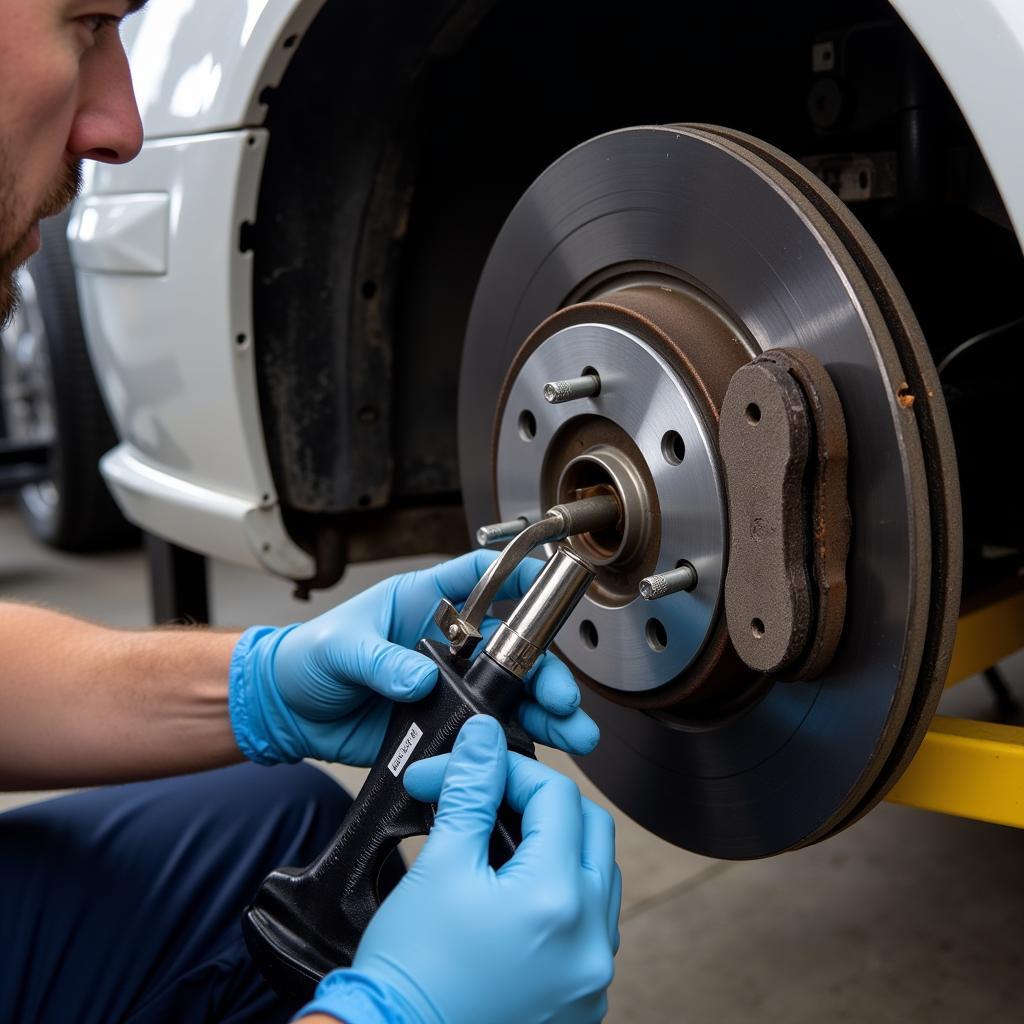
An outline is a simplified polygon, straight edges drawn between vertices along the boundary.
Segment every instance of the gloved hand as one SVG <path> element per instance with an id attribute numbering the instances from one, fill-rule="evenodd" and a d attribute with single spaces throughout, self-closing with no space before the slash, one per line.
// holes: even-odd
<path id="1" fill-rule="evenodd" d="M 229 708 L 236 741 L 247 758 L 261 764 L 292 762 L 308 757 L 355 765 L 374 763 L 388 725 L 392 701 L 415 701 L 426 695 L 437 681 L 437 665 L 412 648 L 421 638 L 442 639 L 431 617 L 442 596 L 461 604 L 497 554 L 479 550 L 432 568 L 392 577 L 310 621 L 283 628 L 253 627 L 244 633 L 233 651 L 229 685 Z M 538 741 L 573 753 L 586 754 L 596 746 L 599 734 L 596 724 L 579 708 L 580 692 L 566 665 L 550 654 L 543 656 L 527 683 L 527 697 L 519 708 L 523 727 Z M 499 599 L 520 597 L 537 576 L 544 563 L 525 558 L 498 593 Z M 486 620 L 481 631 L 486 638 L 496 627 L 496 620 Z"/>
<path id="2" fill-rule="evenodd" d="M 417 799 L 439 803 L 435 823 L 419 857 L 373 918 L 360 943 L 352 967 L 328 974 L 300 1017 L 319 1012 L 353 1024 L 592 1024 L 604 1018 L 618 937 L 621 878 L 614 856 L 614 826 L 610 815 L 581 796 L 575 784 L 541 763 L 507 752 L 504 734 L 494 719 L 476 715 L 464 725 L 451 755 L 419 761 L 406 769 L 405 786 Z M 502 795 L 522 816 L 523 842 L 509 862 L 495 872 L 488 863 L 488 843 Z"/>

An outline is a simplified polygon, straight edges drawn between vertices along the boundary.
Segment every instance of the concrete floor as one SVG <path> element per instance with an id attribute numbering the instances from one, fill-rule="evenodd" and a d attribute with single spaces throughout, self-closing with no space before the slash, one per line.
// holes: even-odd
<path id="1" fill-rule="evenodd" d="M 617 1024 L 664 1022 L 886 1022 L 1020 1019 L 1018 986 L 1024 978 L 1024 832 L 947 818 L 884 804 L 851 829 L 817 847 L 765 861 L 742 863 L 717 862 L 676 849 L 649 835 L 620 814 L 618 850 L 624 878 L 622 941 L 608 1020 Z M 0 598 L 35 601 L 117 625 L 138 626 L 149 621 L 144 563 L 139 552 L 88 558 L 57 555 L 34 544 L 23 531 L 13 509 L 0 506 Z M 292 601 L 287 584 L 218 563 L 211 567 L 213 614 L 216 624 L 282 623 L 315 614 L 379 578 L 413 565 L 407 561 L 353 567 L 342 584 L 306 605 Z M 971 681 L 952 693 L 953 713 L 985 716 L 991 703 L 983 687 Z M 1024 661 L 1008 667 L 1017 694 L 1024 696 Z M 565 757 L 548 758 L 576 776 L 590 796 L 600 799 Z M 0 809 L 39 796 L 0 796 Z M 359 772 L 339 771 L 350 784 L 358 784 Z"/>

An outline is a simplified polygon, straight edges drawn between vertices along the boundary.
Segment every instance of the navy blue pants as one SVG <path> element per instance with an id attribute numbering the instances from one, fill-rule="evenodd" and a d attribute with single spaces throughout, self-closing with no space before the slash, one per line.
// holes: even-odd
<path id="1" fill-rule="evenodd" d="M 115 1022 L 195 1024 L 287 1021 L 299 1007 L 282 1001 L 268 988 L 247 955 L 239 924 L 242 911 L 266 874 L 280 865 L 307 865 L 327 843 L 343 819 L 351 799 L 334 781 L 308 764 L 268 768 L 246 765 L 194 775 L 83 792 L 0 814 L 0 1021 L 22 1024 Z"/>

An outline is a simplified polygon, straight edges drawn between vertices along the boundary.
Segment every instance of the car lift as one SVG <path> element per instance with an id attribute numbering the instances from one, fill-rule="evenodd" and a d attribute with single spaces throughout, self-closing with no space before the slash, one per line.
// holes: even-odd
<path id="1" fill-rule="evenodd" d="M 981 821 L 1024 828 L 1024 726 L 984 722 L 939 715 L 934 720 L 909 768 L 888 793 L 887 801 Z M 1024 592 L 1020 591 L 960 615 L 946 688 L 987 671 L 1000 661 L 1024 647 Z"/>

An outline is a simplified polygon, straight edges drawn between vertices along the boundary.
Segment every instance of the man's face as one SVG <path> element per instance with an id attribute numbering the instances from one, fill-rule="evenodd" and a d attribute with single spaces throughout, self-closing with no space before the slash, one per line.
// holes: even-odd
<path id="1" fill-rule="evenodd" d="M 17 300 L 13 274 L 39 247 L 38 221 L 62 211 L 78 193 L 83 159 L 119 164 L 133 159 L 141 147 L 142 129 L 117 25 L 127 14 L 141 6 L 139 0 L 0 0 L 0 315 L 0 326 L 10 317 Z"/>

